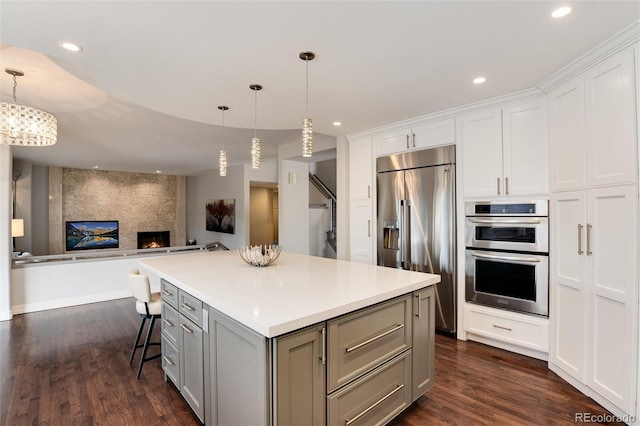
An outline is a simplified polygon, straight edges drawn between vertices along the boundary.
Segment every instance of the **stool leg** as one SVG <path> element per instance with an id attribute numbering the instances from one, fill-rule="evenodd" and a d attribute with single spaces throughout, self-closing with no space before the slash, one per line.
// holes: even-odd
<path id="1" fill-rule="evenodd" d="M 130 364 L 132 363 L 135 353 L 138 347 L 139 347 L 138 342 L 142 332 L 146 319 L 145 317 L 141 317 L 141 320 L 139 328 L 136 337 L 131 354 L 130 359 Z"/>
<path id="2" fill-rule="evenodd" d="M 145 359 L 151 336 L 155 321 L 155 316 L 154 318 L 152 315 L 150 324 L 148 329 L 146 338 L 144 343 L 142 355 L 140 361 L 137 375 L 137 379 L 141 378 L 140 377 L 141 372 L 143 364 L 146 360 Z"/>

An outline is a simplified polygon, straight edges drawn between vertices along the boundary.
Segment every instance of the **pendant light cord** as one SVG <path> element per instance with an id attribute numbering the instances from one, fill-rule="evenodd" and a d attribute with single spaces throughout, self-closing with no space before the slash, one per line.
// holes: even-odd
<path id="1" fill-rule="evenodd" d="M 309 107 L 308 109 L 309 103 L 309 79 L 308 70 L 309 70 L 308 66 L 309 60 L 307 59 L 309 58 L 305 59 L 306 65 L 306 116 L 309 117 Z"/>
<path id="2" fill-rule="evenodd" d="M 254 89 L 254 138 L 258 137 L 257 136 L 257 89 Z"/>

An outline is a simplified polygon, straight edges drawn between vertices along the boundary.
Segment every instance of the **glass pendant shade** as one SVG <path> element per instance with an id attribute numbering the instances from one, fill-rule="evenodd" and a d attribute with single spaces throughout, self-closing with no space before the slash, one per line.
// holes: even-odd
<path id="1" fill-rule="evenodd" d="M 309 87 L 308 64 L 309 61 L 315 59 L 315 53 L 308 51 L 310 52 L 302 52 L 299 54 L 299 58 L 305 61 L 306 67 L 306 118 L 303 119 L 302 136 L 302 157 L 312 157 L 313 148 L 312 150 L 313 129 L 312 120 L 309 116 Z"/>
<path id="2" fill-rule="evenodd" d="M 260 167 L 260 139 L 256 137 L 254 137 L 253 139 L 252 137 L 251 154 L 251 160 L 252 168 L 255 169 L 259 169 Z"/>
<path id="3" fill-rule="evenodd" d="M 14 85 L 13 88 L 13 103 L 0 102 L 0 144 L 24 146 L 47 146 L 54 145 L 57 140 L 57 121 L 56 117 L 45 111 L 35 108 L 18 104 L 16 101 L 16 94 L 17 84 L 16 77 L 25 75 L 22 71 L 11 69 L 4 69 L 7 73 L 13 76 Z"/>
<path id="4" fill-rule="evenodd" d="M 221 149 L 219 153 L 219 175 L 223 177 L 227 175 L 227 154 L 225 150 Z"/>
<path id="5" fill-rule="evenodd" d="M 263 88 L 260 84 L 256 84 L 249 85 L 250 89 L 254 91 L 255 113 L 254 132 L 254 136 L 251 143 L 251 164 L 253 169 L 259 169 L 260 165 L 261 153 L 260 140 L 257 136 L 257 92 Z"/>
<path id="6" fill-rule="evenodd" d="M 312 157 L 312 141 L 313 137 L 312 124 L 312 118 L 303 118 L 302 139 L 302 157 Z"/>

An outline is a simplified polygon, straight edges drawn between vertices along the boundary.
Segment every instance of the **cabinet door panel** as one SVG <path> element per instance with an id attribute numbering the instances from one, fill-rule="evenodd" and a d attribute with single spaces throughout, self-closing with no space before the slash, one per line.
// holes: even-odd
<path id="1" fill-rule="evenodd" d="M 435 286 L 432 286 L 420 291 L 414 292 L 413 319 L 413 345 L 412 349 L 413 355 L 413 389 L 412 394 L 413 402 L 433 386 L 435 382 L 434 354 L 435 346 Z"/>
<path id="2" fill-rule="evenodd" d="M 611 58 L 588 72 L 585 76 L 585 87 L 587 130 L 587 168 L 589 185 L 594 186 L 634 182 L 636 178 L 637 145 L 634 76 L 632 51 L 628 50 Z"/>
<path id="3" fill-rule="evenodd" d="M 349 142 L 349 185 L 350 191 L 349 198 L 352 200 L 371 199 L 372 195 L 373 170 L 372 145 L 370 138 L 363 138 L 354 140 Z"/>
<path id="4" fill-rule="evenodd" d="M 446 145 L 455 143 L 455 119 L 449 119 L 414 127 L 412 129 L 412 140 L 413 148 L 420 149 Z"/>
<path id="5" fill-rule="evenodd" d="M 376 156 L 382 156 L 404 151 L 415 148 L 415 140 L 411 135 L 411 129 L 402 129 L 402 130 L 379 136 L 374 138 L 374 145 L 376 148 Z"/>
<path id="6" fill-rule="evenodd" d="M 277 338 L 275 343 L 276 361 L 276 425 L 325 425 L 325 368 L 322 360 L 326 358 L 324 352 L 324 324 L 312 327 L 292 334 Z"/>
<path id="7" fill-rule="evenodd" d="M 350 212 L 350 260 L 357 262 L 369 264 L 373 264 L 373 231 L 372 208 L 372 202 L 368 200 L 351 201 Z"/>
<path id="8" fill-rule="evenodd" d="M 583 189 L 586 185 L 586 141 L 585 126 L 584 87 L 583 78 L 578 78 L 560 87 L 549 94 L 550 146 L 551 187 L 553 191 L 577 189 Z"/>
<path id="9" fill-rule="evenodd" d="M 542 194 L 548 193 L 548 141 L 547 118 L 547 105 L 545 97 L 503 108 L 503 155 L 504 185 L 504 195 L 519 195 Z"/>
<path id="10" fill-rule="evenodd" d="M 202 422 L 204 419 L 204 379 L 203 334 L 202 330 L 181 314 L 179 320 L 181 337 L 180 338 L 180 392 Z"/>
<path id="11" fill-rule="evenodd" d="M 463 165 L 464 197 L 477 197 L 503 195 L 502 184 L 502 126 L 500 109 L 491 109 L 463 117 Z"/>
<path id="12" fill-rule="evenodd" d="M 587 292 L 586 267 L 586 193 L 582 191 L 554 194 L 551 199 L 550 210 L 551 235 L 550 260 L 550 316 L 552 320 L 550 361 L 561 368 L 566 372 L 582 382 L 586 380 L 586 362 Z"/>
<path id="13" fill-rule="evenodd" d="M 634 410 L 635 384 L 631 372 L 635 363 L 637 340 L 637 264 L 638 260 L 637 239 L 637 189 L 635 185 L 606 188 L 589 191 L 588 202 L 588 222 L 591 226 L 590 245 L 589 249 L 592 253 L 588 257 L 590 327 L 591 333 L 589 345 L 590 363 L 588 378 L 588 385 L 618 406 L 630 413 Z"/>

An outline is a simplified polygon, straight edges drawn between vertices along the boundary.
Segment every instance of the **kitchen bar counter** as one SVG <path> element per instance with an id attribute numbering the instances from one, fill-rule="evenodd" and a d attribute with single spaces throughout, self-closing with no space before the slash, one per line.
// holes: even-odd
<path id="1" fill-rule="evenodd" d="M 303 425 L 385 424 L 400 413 L 434 384 L 435 292 L 433 286 L 440 276 L 284 252 L 272 266 L 260 268 L 246 264 L 235 251 L 217 251 L 144 259 L 140 261 L 140 272 L 159 279 L 162 292 L 162 364 L 166 379 L 171 380 L 202 422 L 208 425 Z"/>
<path id="2" fill-rule="evenodd" d="M 141 271 L 157 275 L 217 310 L 262 335 L 270 338 L 369 306 L 440 282 L 440 276 L 344 261 L 283 252 L 274 264 L 261 268 L 246 264 L 235 251 L 205 252 L 146 259 L 140 261 Z"/>

